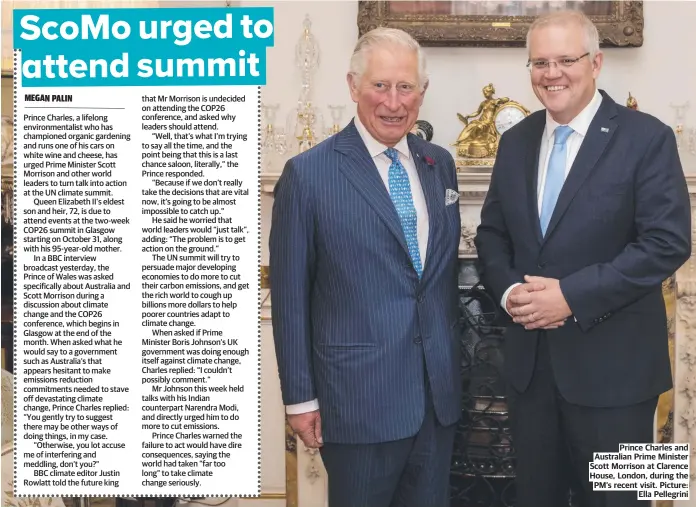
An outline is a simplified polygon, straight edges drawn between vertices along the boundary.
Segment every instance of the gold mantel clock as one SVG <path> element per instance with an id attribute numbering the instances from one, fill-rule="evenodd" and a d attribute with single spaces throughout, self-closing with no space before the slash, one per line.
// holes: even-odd
<path id="1" fill-rule="evenodd" d="M 506 97 L 494 99 L 495 89 L 492 83 L 483 88 L 484 100 L 480 104 L 476 112 L 464 116 L 458 113 L 458 118 L 465 125 L 457 140 L 453 145 L 457 148 L 458 166 L 492 166 L 497 152 L 499 139 L 502 134 L 531 113 L 520 104 Z"/>
<path id="2" fill-rule="evenodd" d="M 500 137 L 507 130 L 515 125 L 529 115 L 529 111 L 516 102 L 510 101 L 499 108 L 496 113 L 494 121 L 496 130 Z"/>

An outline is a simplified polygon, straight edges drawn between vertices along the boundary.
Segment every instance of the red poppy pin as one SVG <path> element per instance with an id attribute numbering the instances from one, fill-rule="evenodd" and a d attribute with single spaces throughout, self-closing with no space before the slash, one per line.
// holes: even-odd
<path id="1" fill-rule="evenodd" d="M 426 155 L 424 158 L 425 162 L 430 166 L 434 166 L 435 165 L 435 161 L 433 159 Z"/>

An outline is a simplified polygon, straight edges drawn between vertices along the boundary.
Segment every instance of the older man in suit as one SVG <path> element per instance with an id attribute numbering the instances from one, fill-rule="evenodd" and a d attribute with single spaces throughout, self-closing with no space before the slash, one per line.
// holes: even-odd
<path id="1" fill-rule="evenodd" d="M 484 282 L 513 318 L 505 338 L 505 367 L 510 386 L 509 403 L 514 445 L 517 451 L 518 507 L 567 506 L 568 483 L 573 477 L 581 483 L 582 506 L 638 506 L 637 492 L 593 492 L 588 467 L 594 452 L 619 451 L 619 443 L 652 442 L 653 419 L 658 396 L 672 387 L 665 308 L 660 285 L 689 258 L 691 249 L 690 202 L 672 130 L 654 117 L 618 105 L 595 84 L 603 63 L 596 28 L 580 11 L 555 13 L 536 20 L 527 38 L 532 89 L 545 107 L 503 134 L 475 241 L 481 261 Z"/>
<path id="2" fill-rule="evenodd" d="M 427 86 L 424 57 L 417 43 L 403 31 L 381 28 L 364 35 L 356 45 L 347 78 L 353 100 L 357 103 L 357 115 L 344 130 L 310 150 L 289 160 L 276 187 L 270 239 L 270 267 L 273 329 L 283 397 L 290 425 L 308 447 L 319 447 L 328 475 L 330 507 L 380 507 L 397 506 L 438 507 L 448 505 L 449 470 L 455 427 L 461 413 L 461 389 L 459 355 L 457 262 L 460 228 L 456 171 L 451 154 L 409 133 L 415 123 Z"/>

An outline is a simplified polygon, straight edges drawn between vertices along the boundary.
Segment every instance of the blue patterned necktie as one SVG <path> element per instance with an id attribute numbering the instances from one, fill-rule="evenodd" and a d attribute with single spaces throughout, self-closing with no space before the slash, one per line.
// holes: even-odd
<path id="1" fill-rule="evenodd" d="M 540 220 L 542 235 L 545 235 L 558 198 L 564 183 L 567 157 L 566 142 L 573 130 L 570 126 L 558 126 L 555 130 L 555 137 L 553 149 L 549 160 L 541 210 Z"/>
<path id="2" fill-rule="evenodd" d="M 388 176 L 390 196 L 394 204 L 401 223 L 413 265 L 420 279 L 422 275 L 422 269 L 417 237 L 417 216 L 415 207 L 412 196 L 408 174 L 399 159 L 397 150 L 393 148 L 389 148 L 384 152 L 392 162 L 389 168 Z"/>

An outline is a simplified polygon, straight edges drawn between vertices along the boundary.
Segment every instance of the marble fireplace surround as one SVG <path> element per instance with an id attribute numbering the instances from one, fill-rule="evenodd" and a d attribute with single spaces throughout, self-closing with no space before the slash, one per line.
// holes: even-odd
<path id="1" fill-rule="evenodd" d="M 656 419 L 655 442 L 691 443 L 692 463 L 696 444 L 696 251 L 693 247 L 696 243 L 696 174 L 686 174 L 692 210 L 692 256 L 676 273 L 674 286 L 670 286 L 673 296 L 673 304 L 667 303 L 672 332 L 673 374 L 675 388 L 661 399 Z M 286 488 L 283 504 L 289 507 L 302 506 L 326 506 L 326 476 L 319 458 L 292 437 L 292 433 L 286 433 L 285 455 Z M 476 257 L 473 240 L 479 220 L 479 214 L 490 183 L 490 171 L 483 168 L 460 168 L 458 176 L 462 229 L 459 253 L 460 259 L 471 259 Z M 261 174 L 261 189 L 263 196 L 272 197 L 274 186 L 281 173 L 274 172 Z M 266 297 L 261 312 L 270 321 L 271 297 Z M 685 506 L 696 506 L 696 495 L 691 495 L 691 500 L 678 502 Z M 692 464 L 691 487 L 696 489 L 696 475 Z M 657 501 L 659 507 L 671 506 L 672 501 Z M 270 208 L 262 211 L 270 217 Z"/>

